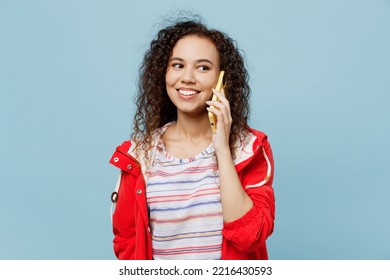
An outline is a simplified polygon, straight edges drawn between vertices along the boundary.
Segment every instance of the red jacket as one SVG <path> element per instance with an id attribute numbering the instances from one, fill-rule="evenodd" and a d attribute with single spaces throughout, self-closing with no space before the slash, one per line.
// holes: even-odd
<path id="1" fill-rule="evenodd" d="M 253 143 L 253 154 L 248 158 L 236 163 L 236 169 L 242 185 L 254 204 L 250 210 L 240 218 L 232 222 L 224 223 L 223 228 L 222 259 L 242 260 L 247 259 L 268 259 L 266 240 L 273 232 L 275 212 L 274 194 L 272 184 L 274 173 L 274 164 L 272 152 L 266 135 L 262 132 L 251 129 L 249 130 L 257 137 Z M 112 217 L 114 238 L 114 251 L 118 259 L 152 259 L 152 249 L 151 236 L 148 218 L 148 210 L 146 200 L 146 185 L 140 162 L 135 159 L 130 153 L 131 142 L 127 141 L 117 147 L 109 162 L 122 170 L 118 180 L 116 192 L 113 193 L 112 198 L 116 205 L 114 213 Z"/>

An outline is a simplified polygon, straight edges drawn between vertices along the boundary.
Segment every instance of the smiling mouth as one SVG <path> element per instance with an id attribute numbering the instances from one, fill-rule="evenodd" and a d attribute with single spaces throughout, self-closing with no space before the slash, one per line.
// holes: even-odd
<path id="1" fill-rule="evenodd" d="M 176 90 L 178 91 L 178 93 L 184 96 L 192 96 L 200 93 L 200 91 L 194 90 L 180 89 Z"/>

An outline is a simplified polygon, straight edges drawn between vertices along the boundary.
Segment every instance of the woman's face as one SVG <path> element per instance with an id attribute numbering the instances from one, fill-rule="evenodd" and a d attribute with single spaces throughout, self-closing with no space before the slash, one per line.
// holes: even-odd
<path id="1" fill-rule="evenodd" d="M 172 54 L 168 62 L 166 77 L 166 87 L 168 95 L 177 108 L 178 112 L 194 115 L 202 114 L 206 112 L 206 101 L 211 99 L 212 95 L 212 88 L 216 85 L 220 69 L 219 54 L 215 46 L 211 40 L 207 38 L 194 35 L 189 35 L 179 40 L 174 47 Z"/>

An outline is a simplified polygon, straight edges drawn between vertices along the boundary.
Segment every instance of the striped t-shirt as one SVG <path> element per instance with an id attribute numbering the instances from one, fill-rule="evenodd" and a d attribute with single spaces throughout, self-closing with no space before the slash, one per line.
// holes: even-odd
<path id="1" fill-rule="evenodd" d="M 223 225 L 222 208 L 220 200 L 219 178 L 215 153 L 212 144 L 199 154 L 188 159 L 180 159 L 172 157 L 166 151 L 162 140 L 160 140 L 157 147 L 152 164 L 147 177 L 147 203 L 150 215 L 150 224 L 152 232 L 153 259 L 221 259 L 222 229 Z"/>

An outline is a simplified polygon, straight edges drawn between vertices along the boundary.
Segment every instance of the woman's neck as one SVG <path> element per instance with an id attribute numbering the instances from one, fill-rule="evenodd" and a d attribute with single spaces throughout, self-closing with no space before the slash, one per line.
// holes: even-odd
<path id="1" fill-rule="evenodd" d="M 207 138 L 211 140 L 212 136 L 212 132 L 210 126 L 208 115 L 204 114 L 201 116 L 194 117 L 187 115 L 182 114 L 178 114 L 177 122 L 174 127 L 174 131 L 172 131 L 178 139 L 185 139 L 198 140 Z"/>

